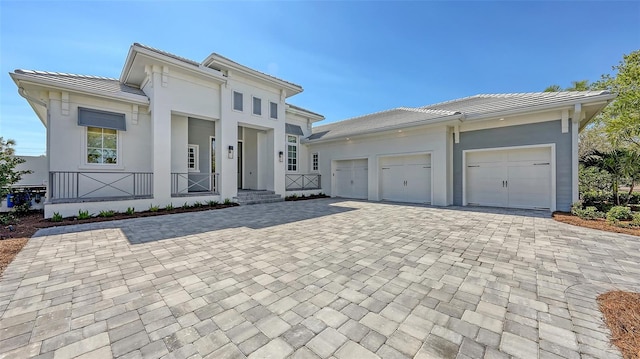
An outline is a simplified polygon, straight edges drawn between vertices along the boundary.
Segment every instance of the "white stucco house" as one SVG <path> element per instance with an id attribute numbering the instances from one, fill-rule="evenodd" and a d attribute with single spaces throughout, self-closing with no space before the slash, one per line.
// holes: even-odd
<path id="1" fill-rule="evenodd" d="M 47 129 L 48 182 L 44 217 L 51 217 L 55 211 L 65 216 L 77 214 L 78 209 L 123 211 L 130 207 L 145 211 L 149 206 L 243 198 L 244 190 L 264 190 L 261 194 L 276 199 L 289 194 L 321 192 L 339 197 L 448 205 L 473 205 L 558 210 L 567 210 L 577 198 L 578 133 L 614 96 L 605 91 L 479 95 L 418 108 L 403 107 L 315 127 L 324 116 L 288 103 L 289 98 L 303 91 L 302 86 L 259 72 L 214 53 L 200 63 L 137 43 L 132 45 L 119 79 L 17 69 L 9 75 Z"/>

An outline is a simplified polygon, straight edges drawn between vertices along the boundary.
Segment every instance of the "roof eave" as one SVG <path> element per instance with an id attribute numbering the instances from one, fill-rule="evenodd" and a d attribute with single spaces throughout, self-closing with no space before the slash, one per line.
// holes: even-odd
<path id="1" fill-rule="evenodd" d="M 42 86 L 54 89 L 88 94 L 99 97 L 118 100 L 135 104 L 146 106 L 148 106 L 150 102 L 148 97 L 140 95 L 119 93 L 119 94 L 97 91 L 85 88 L 74 86 L 67 86 L 45 79 L 37 79 L 19 74 L 11 73 L 11 76 L 19 87 L 21 83 L 29 84 L 38 86 Z"/>
<path id="2" fill-rule="evenodd" d="M 312 122 L 316 122 L 324 120 L 326 118 L 323 116 L 312 112 L 296 109 L 298 108 L 294 108 L 287 104 L 286 111 L 287 112 L 297 115 L 309 118 Z"/>
<path id="3" fill-rule="evenodd" d="M 300 143 L 307 143 L 311 144 L 336 141 L 344 140 L 346 138 L 357 138 L 362 136 L 393 131 L 401 129 L 424 126 L 443 125 L 449 124 L 454 125 L 461 123 L 464 117 L 464 114 L 455 114 L 447 116 L 434 119 L 422 120 L 385 127 L 366 131 L 362 131 L 355 133 L 346 133 L 338 137 L 333 137 L 325 139 L 321 138 L 311 140 L 305 139 Z"/>
<path id="4" fill-rule="evenodd" d="M 258 78 L 263 81 L 273 84 L 281 88 L 285 89 L 287 98 L 300 93 L 303 92 L 303 88 L 299 86 L 262 73 L 213 53 L 206 58 L 206 59 L 202 61 L 202 66 L 209 68 L 210 65 L 214 64 L 219 64 L 226 68 L 233 70 L 246 75 Z"/>
<path id="5" fill-rule="evenodd" d="M 212 80 L 220 84 L 224 83 L 228 80 L 221 74 L 214 73 L 211 69 L 203 67 L 202 65 L 197 66 L 163 54 L 134 44 L 131 47 L 124 66 L 120 79 L 121 83 L 127 83 L 136 56 L 139 54 L 161 61 L 180 68 L 189 72 L 195 73 L 197 75 L 203 75 Z"/>

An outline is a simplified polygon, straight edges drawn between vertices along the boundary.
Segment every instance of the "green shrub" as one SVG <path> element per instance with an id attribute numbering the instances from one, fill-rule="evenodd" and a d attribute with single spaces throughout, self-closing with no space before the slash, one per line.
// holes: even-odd
<path id="1" fill-rule="evenodd" d="M 79 219 L 79 220 L 91 218 L 91 215 L 90 215 L 88 210 L 83 211 L 79 209 L 77 219 Z"/>
<path id="2" fill-rule="evenodd" d="M 622 220 L 631 220 L 633 217 L 633 215 L 630 208 L 625 206 L 614 206 L 607 212 L 606 217 L 607 221 L 612 223 L 616 223 Z"/>
<path id="3" fill-rule="evenodd" d="M 152 212 L 158 212 L 159 210 L 159 206 L 154 206 L 152 203 L 149 208 L 149 211 Z"/>
<path id="4" fill-rule="evenodd" d="M 6 213 L 8 214 L 0 214 L 0 225 L 4 226 L 17 223 L 18 221 L 17 217 L 15 215 L 11 213 Z"/>
<path id="5" fill-rule="evenodd" d="M 63 219 L 62 214 L 61 216 L 59 212 L 54 212 L 54 213 L 51 219 L 52 222 L 61 222 Z"/>
<path id="6" fill-rule="evenodd" d="M 191 207 L 187 202 L 185 202 L 182 207 L 183 208 L 187 209 Z"/>
<path id="7" fill-rule="evenodd" d="M 192 205 L 192 207 L 197 208 L 199 208 L 203 206 L 203 204 L 199 201 L 195 201 Z"/>
<path id="8" fill-rule="evenodd" d="M 225 198 L 223 203 L 226 205 L 230 205 L 232 202 L 229 198 Z"/>
<path id="9" fill-rule="evenodd" d="M 174 205 L 173 207 L 172 203 L 169 204 L 165 206 L 165 210 L 169 211 L 174 209 Z"/>
<path id="10" fill-rule="evenodd" d="M 218 201 L 210 200 L 206 202 L 209 207 L 214 207 L 220 203 Z"/>
<path id="11" fill-rule="evenodd" d="M 597 207 L 593 206 L 588 206 L 583 209 L 581 202 L 577 202 L 572 205 L 571 209 L 571 213 L 577 216 L 582 219 L 591 220 L 600 218 L 604 218 L 604 213 L 599 211 Z"/>
<path id="12" fill-rule="evenodd" d="M 101 210 L 98 215 L 100 217 L 106 218 L 108 217 L 112 217 L 114 216 L 116 212 L 113 210 Z"/>
<path id="13" fill-rule="evenodd" d="M 128 215 L 133 215 L 135 212 L 135 208 L 133 207 L 128 207 L 125 213 Z"/>

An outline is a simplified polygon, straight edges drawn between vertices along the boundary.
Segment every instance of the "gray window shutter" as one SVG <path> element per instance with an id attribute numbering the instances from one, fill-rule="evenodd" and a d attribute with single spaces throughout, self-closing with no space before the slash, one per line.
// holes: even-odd
<path id="1" fill-rule="evenodd" d="M 94 127 L 118 130 L 121 131 L 126 131 L 126 125 L 125 114 L 121 114 L 117 113 L 79 107 L 78 108 L 78 125 L 81 126 Z"/>
<path id="2" fill-rule="evenodd" d="M 291 124 L 287 123 L 285 123 L 285 133 L 288 134 L 300 136 L 303 136 L 303 132 L 300 126 L 298 125 Z"/>

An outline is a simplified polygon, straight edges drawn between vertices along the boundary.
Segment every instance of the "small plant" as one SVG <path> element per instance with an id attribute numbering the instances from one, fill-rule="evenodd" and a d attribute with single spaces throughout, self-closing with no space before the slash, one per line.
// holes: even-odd
<path id="1" fill-rule="evenodd" d="M 214 207 L 219 204 L 218 201 L 210 200 L 206 202 L 209 207 Z"/>
<path id="2" fill-rule="evenodd" d="M 203 204 L 199 201 L 195 201 L 192 205 L 193 208 L 199 208 L 203 206 Z"/>
<path id="3" fill-rule="evenodd" d="M 182 207 L 183 208 L 187 209 L 191 207 L 187 202 L 185 202 Z"/>
<path id="4" fill-rule="evenodd" d="M 88 210 L 83 211 L 79 209 L 77 219 L 81 220 L 86 219 L 92 218 L 91 217 L 91 215 L 90 215 Z"/>
<path id="5" fill-rule="evenodd" d="M 165 206 L 165 210 L 170 211 L 174 209 L 174 205 L 173 207 L 172 203 L 169 204 Z"/>
<path id="6" fill-rule="evenodd" d="M 622 220 L 630 220 L 634 217 L 630 208 L 625 206 L 614 206 L 607 212 L 606 217 L 607 221 L 611 223 L 617 223 Z"/>
<path id="7" fill-rule="evenodd" d="M 133 215 L 135 211 L 135 208 L 133 207 L 128 207 L 126 211 L 124 212 L 128 215 Z"/>
<path id="8" fill-rule="evenodd" d="M 225 198 L 223 203 L 226 205 L 230 205 L 232 202 L 229 198 Z"/>
<path id="9" fill-rule="evenodd" d="M 160 207 L 156 205 L 155 207 L 152 203 L 149 208 L 149 211 L 152 212 L 158 212 Z"/>
<path id="10" fill-rule="evenodd" d="M 592 220 L 602 218 L 605 216 L 603 212 L 598 211 L 598 208 L 594 206 L 588 206 L 583 209 L 581 202 L 575 202 L 571 208 L 571 213 L 577 216 L 582 219 L 588 220 Z"/>
<path id="11" fill-rule="evenodd" d="M 632 224 L 635 226 L 639 226 L 640 228 L 640 212 L 637 212 L 633 214 Z"/>
<path id="12" fill-rule="evenodd" d="M 116 212 L 113 210 L 101 210 L 98 216 L 101 217 L 105 218 L 109 217 L 113 217 L 114 216 Z"/>
<path id="13" fill-rule="evenodd" d="M 51 219 L 52 222 L 61 222 L 63 219 L 62 215 L 58 212 L 54 212 L 54 213 Z"/>
<path id="14" fill-rule="evenodd" d="M 6 213 L 8 214 L 0 214 L 0 225 L 4 226 L 17 223 L 18 221 L 17 217 L 15 215 L 11 213 Z"/>

